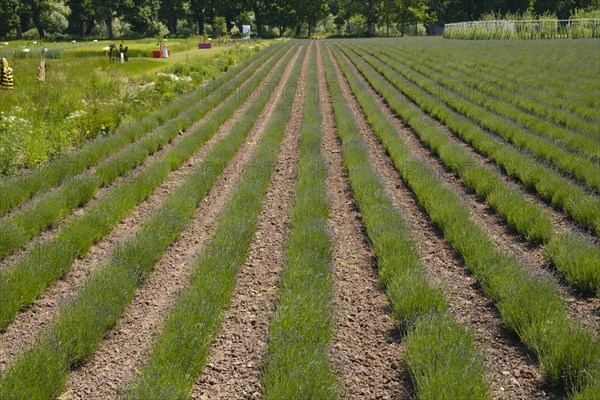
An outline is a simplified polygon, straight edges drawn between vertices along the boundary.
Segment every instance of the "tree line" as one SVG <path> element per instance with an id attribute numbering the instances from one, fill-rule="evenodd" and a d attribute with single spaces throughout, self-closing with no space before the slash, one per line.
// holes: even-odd
<path id="1" fill-rule="evenodd" d="M 600 9 L 600 0 L 0 0 L 0 37 L 22 38 L 25 33 L 39 37 L 68 35 L 76 38 L 100 34 L 109 38 L 114 38 L 116 28 L 122 29 L 125 25 L 129 33 L 136 36 L 155 36 L 168 33 L 174 35 L 229 33 L 232 29 L 237 32 L 242 24 L 252 24 L 256 34 L 262 37 L 275 35 L 310 36 L 319 23 L 328 18 L 339 34 L 350 27 L 352 21 L 359 21 L 365 25 L 364 35 L 371 36 L 378 34 L 403 34 L 408 26 L 422 23 L 425 27 L 452 22 L 476 20 L 487 14 L 504 15 L 508 14 L 553 15 L 559 18 L 568 18 L 574 10 Z"/>

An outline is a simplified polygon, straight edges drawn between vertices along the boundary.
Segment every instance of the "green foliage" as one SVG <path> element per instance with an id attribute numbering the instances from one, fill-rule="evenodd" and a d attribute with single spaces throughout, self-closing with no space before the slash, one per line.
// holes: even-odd
<path id="1" fill-rule="evenodd" d="M 406 334 L 407 353 L 406 357 L 412 378 L 416 385 L 419 398 L 436 398 L 436 393 L 446 399 L 462 398 L 479 399 L 490 399 L 489 388 L 485 381 L 483 363 L 477 351 L 471 334 L 451 319 L 447 312 L 447 305 L 440 290 L 429 285 L 421 268 L 416 247 L 400 213 L 396 210 L 371 164 L 352 112 L 336 89 L 338 80 L 328 55 L 325 59 L 328 85 L 333 96 L 332 102 L 336 116 L 337 131 L 342 140 L 342 151 L 353 192 L 375 252 L 380 276 L 391 304 L 392 314 Z M 336 53 L 336 58 L 371 125 L 398 168 L 400 159 L 413 163 L 418 163 L 402 143 L 390 122 L 385 119 L 373 98 L 368 95 Z M 409 185 L 421 181 L 423 190 L 430 190 L 434 179 L 421 179 L 417 170 L 405 167 L 400 172 Z M 445 202 L 439 191 L 432 191 L 429 197 L 419 190 L 416 194 L 422 204 L 436 198 L 440 204 Z M 422 171 L 426 170 L 426 165 L 420 165 Z"/>
<path id="2" fill-rule="evenodd" d="M 368 54 L 361 55 L 409 98 L 433 116 L 443 122 L 454 132 L 478 151 L 502 167 L 508 175 L 516 177 L 523 182 L 525 186 L 534 190 L 543 198 L 564 210 L 576 220 L 593 229 L 596 233 L 600 232 L 600 202 L 592 195 L 569 179 L 513 148 L 482 129 L 477 123 L 470 121 L 443 104 L 431 92 L 431 87 L 424 87 L 418 86 L 422 81 L 411 75 L 415 81 L 409 79 L 378 59 Z"/>
<path id="3" fill-rule="evenodd" d="M 18 10 L 19 6 L 19 0 L 0 0 L 0 38 L 4 39 L 11 30 L 15 28 L 20 21 L 16 11 Z"/>
<path id="4" fill-rule="evenodd" d="M 122 71 L 120 65 L 108 64 L 101 47 L 89 45 L 65 49 L 60 47 L 55 50 L 60 53 L 61 60 L 48 62 L 49 76 L 45 85 L 24 78 L 36 76 L 37 60 L 18 61 L 14 66 L 17 70 L 15 92 L 0 92 L 0 132 L 0 175 L 10 175 L 23 169 L 37 167 L 83 145 L 90 139 L 110 134 L 129 120 L 146 118 L 149 111 L 162 109 L 169 100 L 184 93 L 192 92 L 195 86 L 231 67 L 260 49 L 262 47 L 238 46 L 219 52 L 208 63 L 206 57 L 191 57 L 187 63 L 176 63 L 161 69 L 166 73 L 176 73 L 177 79 L 162 79 L 155 75 L 144 74 L 135 68 L 158 68 L 151 60 L 132 60 L 125 66 L 132 71 Z M 128 53 L 134 56 L 148 56 L 154 46 L 133 46 Z M 173 43 L 172 48 L 186 50 L 193 45 Z M 0 215 L 2 212 L 4 199 L 0 199 Z M 63 72 L 52 72 L 60 66 Z M 87 74 L 85 80 L 82 74 Z"/>
<path id="5" fill-rule="evenodd" d="M 274 114 L 240 183 L 221 215 L 210 243 L 194 265 L 190 286 L 180 296 L 164 323 L 161 332 L 156 341 L 149 360 L 142 370 L 141 375 L 124 397 L 128 399 L 147 399 L 151 398 L 172 399 L 187 398 L 196 377 L 204 365 L 210 345 L 218 331 L 222 312 L 229 302 L 235 286 L 237 270 L 243 265 L 255 230 L 263 199 L 268 187 L 291 108 L 283 98 L 275 108 Z M 217 164 L 223 167 L 242 143 L 244 137 L 254 124 L 255 118 L 267 103 L 269 96 L 259 96 L 230 131 L 229 137 L 218 145 L 219 152 L 207 157 L 208 165 Z M 291 51 L 282 60 L 273 77 L 276 82 L 280 80 L 293 52 Z M 298 73 L 300 63 L 294 69 Z M 296 87 L 290 85 L 292 92 Z"/>
<path id="6" fill-rule="evenodd" d="M 63 389 L 71 365 L 80 363 L 95 351 L 104 338 L 107 330 L 113 327 L 133 298 L 136 289 L 152 271 L 153 267 L 167 247 L 176 240 L 192 217 L 197 206 L 212 187 L 222 170 L 242 143 L 254 120 L 247 117 L 263 108 L 267 100 L 258 100 L 245 114 L 246 118 L 223 139 L 216 144 L 206 157 L 206 162 L 216 168 L 205 168 L 203 164 L 192 173 L 181 186 L 169 196 L 159 210 L 150 217 L 133 237 L 114 251 L 107 266 L 91 276 L 73 300 L 62 308 L 49 329 L 35 345 L 20 354 L 0 381 L 4 396 L 12 397 L 17 396 L 42 399 L 56 397 Z M 218 127 L 221 123 L 213 123 L 210 127 L 202 126 L 195 132 L 201 137 L 190 135 L 168 154 L 164 159 L 174 161 L 174 169 L 194 154 Z M 242 102 L 229 102 L 231 106 L 223 108 L 221 122 L 233 113 Z M 261 81 L 273 64 L 272 60 L 262 67 Z M 260 197 L 252 187 L 246 191 L 259 199 L 256 202 L 260 211 Z M 270 180 L 267 175 L 265 184 L 263 178 L 263 195 Z M 41 376 L 29 374 L 31 370 L 39 371 Z M 155 165 L 165 165 L 165 160 L 158 160 Z M 278 148 L 268 148 L 276 156 Z"/>
<path id="7" fill-rule="evenodd" d="M 396 89 L 389 83 L 377 79 L 373 69 L 362 60 L 355 59 L 352 53 L 347 53 L 357 64 L 361 70 L 389 105 L 415 132 L 426 145 L 439 156 L 442 162 L 460 177 L 467 188 L 483 198 L 504 219 L 532 244 L 540 242 L 547 243 L 546 256 L 566 278 L 574 286 L 584 291 L 595 291 L 599 250 L 597 245 L 592 244 L 578 235 L 556 235 L 548 217 L 540 208 L 525 200 L 518 192 L 501 182 L 498 172 L 480 165 L 459 146 L 451 143 L 445 135 L 441 132 L 433 121 L 421 117 L 421 110 L 398 97 Z M 409 94 L 415 92 L 409 89 Z"/>
<path id="8" fill-rule="evenodd" d="M 466 86 L 485 93 L 492 99 L 513 104 L 520 109 L 533 115 L 528 119 L 546 120 L 553 123 L 550 128 L 567 130 L 562 136 L 554 135 L 554 139 L 563 143 L 573 149 L 585 153 L 594 158 L 600 158 L 600 146 L 592 137 L 600 132 L 600 126 L 590 121 L 591 113 L 581 109 L 577 112 L 568 110 L 564 101 L 541 90 L 536 90 L 528 85 L 519 83 L 517 74 L 508 76 L 510 71 L 502 69 L 502 73 L 496 73 L 484 68 L 489 65 L 486 60 L 481 60 L 475 68 L 471 59 L 475 56 L 481 59 L 481 53 L 476 49 L 470 49 L 474 53 L 461 51 L 461 62 L 446 58 L 443 66 L 439 65 L 438 58 L 448 53 L 443 47 L 436 45 L 430 45 L 427 54 L 420 53 L 414 46 L 401 46 L 402 57 L 417 60 L 420 65 L 462 80 L 466 82 L 474 81 Z M 545 49 L 531 49 L 530 54 L 547 54 Z M 578 100 L 574 97 L 568 97 L 573 100 L 567 104 L 572 108 L 577 107 Z M 501 51 L 503 56 L 508 56 L 503 46 L 495 50 L 496 56 Z M 535 78 L 543 80 L 539 74 Z M 571 80 L 570 85 L 577 84 Z M 521 73 L 521 78 L 527 74 Z M 516 53 L 513 57 L 520 57 Z M 495 66 L 502 68 L 501 64 Z M 554 70 L 558 67 L 555 63 Z"/>
<path id="9" fill-rule="evenodd" d="M 312 46 L 307 72 L 303 115 L 299 148 L 296 189 L 291 216 L 291 227 L 286 246 L 286 261 L 280 283 L 279 303 L 269 328 L 268 361 L 264 369 L 262 386 L 265 399 L 289 399 L 294 398 L 333 399 L 339 396 L 336 379 L 332 372 L 328 357 L 328 350 L 332 334 L 332 311 L 331 303 L 333 287 L 331 268 L 333 242 L 327 228 L 329 209 L 326 186 L 326 168 L 321 155 L 321 127 L 322 117 L 320 113 L 316 55 L 316 46 Z"/>
<path id="10" fill-rule="evenodd" d="M 413 171 L 428 171 L 428 167 L 421 161 L 408 159 L 398 136 L 385 131 L 380 131 L 388 138 L 381 137 L 383 143 L 402 177 L 413 191 L 433 222 L 439 226 L 445 237 L 462 256 L 467 267 L 474 273 L 487 295 L 495 301 L 504 321 L 539 358 L 541 367 L 550 382 L 561 385 L 569 391 L 574 393 L 592 383 L 600 354 L 598 339 L 578 324 L 567 317 L 566 307 L 555 286 L 548 281 L 533 276 L 513 259 L 495 249 L 489 238 L 470 220 L 468 211 L 454 192 L 438 183 L 434 173 L 414 173 Z M 410 97 L 409 87 L 400 83 L 395 74 L 390 73 L 390 67 L 378 63 L 362 49 L 357 54 L 344 47 L 345 52 L 361 72 L 374 84 L 384 81 L 384 76 L 400 90 Z M 402 168 L 403 162 L 420 163 L 420 168 Z M 414 101 L 426 107 L 431 107 L 424 96 Z M 381 72 L 383 76 L 366 67 L 368 63 Z"/>
<path id="11" fill-rule="evenodd" d="M 489 93 L 485 93 L 475 85 L 463 85 L 464 77 L 452 78 L 443 66 L 440 72 L 425 68 L 419 58 L 415 60 L 405 56 L 403 52 L 383 50 L 379 59 L 390 64 L 397 71 L 408 77 L 414 82 L 419 79 L 419 85 L 427 90 L 453 109 L 477 122 L 483 127 L 530 153 L 538 159 L 546 159 L 558 169 L 584 182 L 587 187 L 600 191 L 600 167 L 595 161 L 600 160 L 600 144 L 588 136 L 581 137 L 577 132 L 573 132 L 551 123 L 542 118 L 537 118 L 507 102 L 489 97 Z M 563 146 L 571 148 L 565 150 Z"/>
<path id="12" fill-rule="evenodd" d="M 0 311 L 0 329 L 6 327 L 22 307 L 29 304 L 51 284 L 68 272 L 72 263 L 76 257 L 87 253 L 92 244 L 108 234 L 119 220 L 126 216 L 135 206 L 153 192 L 171 170 L 175 170 L 214 134 L 218 128 L 250 94 L 249 82 L 238 95 L 227 98 L 223 107 L 218 110 L 210 122 L 200 126 L 194 131 L 189 133 L 161 159 L 156 160 L 143 171 L 131 178 L 97 202 L 83 216 L 72 221 L 60 230 L 55 239 L 30 251 L 12 269 L 0 271 L 0 290 L 3 295 L 4 304 Z M 130 166 L 136 163 L 127 160 L 131 153 L 123 153 L 120 165 L 118 158 L 105 169 L 99 169 L 99 176 L 114 179 L 124 170 L 119 170 L 121 164 Z M 207 109 L 199 111 L 202 115 L 223 101 L 222 94 L 218 92 L 213 94 L 204 104 Z M 174 128 L 175 132 L 196 120 L 191 113 L 192 120 L 179 125 L 175 123 L 165 128 Z M 264 76 L 268 66 L 275 62 L 272 58 L 258 72 Z M 141 154 L 135 149 L 131 149 L 134 156 Z"/>
<path id="13" fill-rule="evenodd" d="M 545 250 L 547 256 L 553 263 L 558 270 L 563 273 L 569 283 L 584 292 L 597 294 L 595 295 L 600 297 L 600 251 L 598 246 L 583 240 L 574 234 L 568 234 L 555 237 L 548 245 Z"/>
<path id="14" fill-rule="evenodd" d="M 491 399 L 489 388 L 484 382 L 485 369 L 481 354 L 477 351 L 474 345 L 474 335 L 463 328 L 447 314 L 433 313 L 418 320 L 411 329 L 406 339 L 406 361 L 409 371 L 415 382 L 418 399 L 439 400 L 468 399 Z M 473 381 L 474 376 L 480 381 Z"/>

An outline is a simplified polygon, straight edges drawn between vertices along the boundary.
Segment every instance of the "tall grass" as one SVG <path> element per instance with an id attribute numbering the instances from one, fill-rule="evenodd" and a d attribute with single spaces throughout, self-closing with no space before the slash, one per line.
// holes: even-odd
<path id="1" fill-rule="evenodd" d="M 442 185 L 424 162 L 411 155 L 410 151 L 393 129 L 385 128 L 384 119 L 379 117 L 381 128 L 374 124 L 374 129 L 403 179 L 415 194 L 419 202 L 431 219 L 442 231 L 446 239 L 463 257 L 466 267 L 474 273 L 487 296 L 494 300 L 506 326 L 515 331 L 526 346 L 536 354 L 543 372 L 550 383 L 563 386 L 568 391 L 574 394 L 590 385 L 595 385 L 594 377 L 598 372 L 600 356 L 600 342 L 576 321 L 572 321 L 567 315 L 566 306 L 554 284 L 530 273 L 514 259 L 496 249 L 487 235 L 470 220 L 469 212 L 454 191 Z M 419 168 L 403 168 L 406 162 Z M 369 78 L 383 82 L 383 76 Z M 360 70 L 365 69 L 356 64 Z"/>
<path id="2" fill-rule="evenodd" d="M 30 171 L 24 171 L 14 176 L 4 178 L 0 183 L 0 216 L 21 205 L 34 196 L 68 180 L 82 171 L 96 164 L 102 160 L 157 128 L 165 122 L 192 108 L 196 104 L 212 93 L 220 89 L 224 90 L 224 85 L 247 67 L 264 61 L 276 50 L 276 46 L 262 52 L 256 53 L 244 63 L 232 68 L 188 94 L 181 96 L 162 107 L 159 113 L 146 113 L 143 117 L 125 122 L 118 127 L 112 135 L 99 137 L 83 145 L 81 149 L 52 161 Z"/>
<path id="3" fill-rule="evenodd" d="M 277 104 L 273 115 L 240 184 L 227 204 L 219 220 L 210 243 L 193 266 L 190 286 L 182 293 L 166 319 L 151 352 L 150 358 L 143 368 L 140 376 L 123 397 L 127 399 L 178 399 L 189 398 L 194 381 L 204 366 L 209 349 L 220 326 L 222 312 L 227 306 L 235 288 L 237 272 L 244 262 L 254 234 L 264 195 L 267 191 L 271 175 L 277 160 L 280 146 L 291 110 L 287 95 L 294 96 L 297 82 L 291 81 L 286 86 L 285 95 Z M 299 76 L 303 50 L 293 69 L 291 76 Z M 247 114 L 242 124 L 252 126 L 256 114 Z M 281 77 L 283 70 L 278 70 L 277 79 Z"/>
<path id="4" fill-rule="evenodd" d="M 332 301 L 333 283 L 331 273 L 332 251 L 333 243 L 327 227 L 329 207 L 325 183 L 327 173 L 321 153 L 322 117 L 320 112 L 316 49 L 313 45 L 306 77 L 306 89 L 299 147 L 299 156 L 295 197 L 291 214 L 291 226 L 286 245 L 286 259 L 280 284 L 279 302 L 269 328 L 268 358 L 263 372 L 262 386 L 265 399 L 287 399 L 296 398 L 331 399 L 339 397 L 336 377 L 332 372 L 328 357 L 328 351 L 332 333 Z"/>
<path id="5" fill-rule="evenodd" d="M 57 397 L 63 389 L 71 367 L 82 362 L 94 352 L 103 340 L 108 329 L 114 326 L 132 300 L 137 288 L 152 271 L 154 266 L 168 246 L 178 238 L 194 214 L 196 208 L 214 184 L 221 172 L 243 142 L 245 137 L 253 125 L 254 116 L 264 108 L 269 97 L 263 93 L 250 107 L 225 137 L 214 146 L 204 161 L 143 225 L 133 238 L 115 249 L 107 266 L 90 276 L 81 290 L 66 306 L 62 307 L 48 330 L 38 340 L 34 345 L 18 355 L 0 381 L 0 393 L 7 398 L 25 398 L 48 399 Z M 277 68 L 279 78 L 290 56 L 289 54 Z"/>
<path id="6" fill-rule="evenodd" d="M 0 329 L 5 329 L 21 308 L 31 304 L 46 288 L 68 272 L 75 258 L 85 255 L 91 246 L 111 231 L 118 221 L 128 214 L 137 204 L 150 195 L 167 176 L 172 171 L 178 168 L 200 148 L 252 93 L 253 85 L 241 87 L 237 95 L 230 97 L 209 122 L 198 127 L 161 158 L 155 161 L 139 174 L 133 177 L 120 187 L 99 201 L 81 217 L 74 220 L 62 228 L 55 239 L 30 251 L 11 269 L 0 271 L 0 292 L 2 296 L 3 306 L 0 310 Z M 277 58 L 272 58 L 255 73 L 256 82 L 263 80 L 271 68 L 276 64 Z"/>
<path id="7" fill-rule="evenodd" d="M 473 334 L 454 321 L 448 312 L 448 306 L 440 289 L 430 286 L 420 264 L 416 246 L 402 217 L 393 204 L 370 161 L 353 113 L 337 89 L 339 81 L 328 54 L 324 59 L 328 85 L 335 114 L 337 130 L 342 142 L 342 154 L 354 195 L 376 255 L 379 273 L 390 303 L 393 317 L 398 321 L 401 331 L 406 334 L 406 359 L 410 374 L 415 384 L 418 398 L 423 399 L 443 398 L 448 399 L 490 399 L 489 387 L 484 377 L 484 368 L 481 356 L 475 346 Z M 378 115 L 373 117 L 378 121 L 376 132 L 387 122 Z M 368 112 L 377 109 L 372 98 Z M 390 135 L 393 131 L 388 124 L 385 128 Z"/>
<path id="8" fill-rule="evenodd" d="M 97 192 L 103 186 L 111 185 L 119 176 L 124 175 L 145 161 L 149 157 L 186 130 L 195 122 L 204 116 L 234 93 L 228 86 L 237 87 L 252 75 L 257 64 L 266 60 L 260 58 L 243 70 L 239 71 L 234 81 L 228 81 L 219 89 L 207 89 L 206 94 L 200 99 L 198 104 L 190 106 L 172 119 L 169 123 L 158 127 L 135 142 L 127 146 L 119 152 L 98 165 L 94 171 L 84 172 L 77 176 L 46 196 L 37 198 L 34 202 L 8 217 L 0 220 L 0 260 L 20 248 L 28 239 L 37 234 L 43 229 L 52 226 L 66 216 L 76 207 L 85 205 Z"/>
<path id="9" fill-rule="evenodd" d="M 569 39 L 596 38 L 600 37 L 600 19 L 576 19 L 562 20 L 541 18 L 536 20 L 506 20 L 461 22 L 446 24 L 443 35 L 444 38 L 449 39 L 487 40 L 494 39 L 523 39 L 527 40 L 544 39 Z"/>

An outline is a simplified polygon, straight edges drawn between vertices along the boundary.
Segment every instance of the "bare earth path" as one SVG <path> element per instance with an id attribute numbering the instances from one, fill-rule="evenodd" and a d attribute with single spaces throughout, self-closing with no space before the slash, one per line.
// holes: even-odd
<path id="1" fill-rule="evenodd" d="M 165 253 L 148 279 L 140 288 L 126 313 L 98 350 L 82 367 L 71 374 L 68 382 L 67 390 L 60 399 L 100 399 L 113 398 L 134 378 L 142 363 L 146 360 L 161 323 L 181 291 L 189 284 L 190 266 L 207 243 L 220 214 L 241 179 L 242 173 L 251 160 L 256 142 L 260 139 L 268 122 L 272 115 L 273 106 L 282 93 L 283 83 L 274 89 L 274 93 L 243 144 L 196 212 L 192 221 L 179 238 Z M 273 89 L 270 85 L 269 75 L 258 89 L 262 91 L 261 96 L 270 95 Z M 290 66 L 285 72 L 281 82 L 285 82 L 290 73 Z M 228 132 L 234 124 L 233 119 L 227 128 Z"/>
<path id="2" fill-rule="evenodd" d="M 505 252 L 514 256 L 535 275 L 542 279 L 553 281 L 567 303 L 569 312 L 571 316 L 583 322 L 592 331 L 597 331 L 600 326 L 600 299 L 593 296 L 583 296 L 575 290 L 565 285 L 549 265 L 543 254 L 544 250 L 543 246 L 531 246 L 523 239 L 499 217 L 495 213 L 485 202 L 467 191 L 457 176 L 445 168 L 443 162 L 424 145 L 413 131 L 402 123 L 386 105 L 382 98 L 368 85 L 355 67 L 351 66 L 380 107 L 388 115 L 388 119 L 394 124 L 413 153 L 424 159 L 433 170 L 436 176 L 453 187 L 470 210 L 471 219 L 479 225 L 488 235 L 496 246 Z M 538 200 L 533 201 L 547 211 L 557 232 L 574 231 L 580 231 L 568 218 L 543 204 Z M 438 124 L 439 127 L 453 143 L 457 143 L 445 126 Z M 479 162 L 485 163 L 472 149 L 468 152 Z M 534 199 L 532 195 L 527 195 L 527 199 Z M 499 174 L 507 182 L 505 175 Z M 403 96 L 403 101 L 410 101 Z M 422 117 L 431 119 L 428 115 Z M 463 148 L 469 148 L 464 144 Z M 511 186 L 516 187 L 513 182 Z"/>
<path id="3" fill-rule="evenodd" d="M 116 245 L 125 241 L 136 231 L 141 227 L 146 218 L 159 208 L 169 194 L 176 190 L 194 170 L 200 166 L 203 160 L 217 142 L 224 137 L 234 124 L 251 105 L 248 101 L 241 107 L 222 125 L 211 139 L 192 157 L 177 170 L 171 173 L 150 197 L 137 206 L 129 216 L 120 222 L 107 237 L 94 245 L 85 257 L 75 261 L 69 273 L 49 289 L 29 307 L 18 315 L 15 320 L 0 337 L 0 371 L 4 371 L 10 359 L 23 348 L 32 344 L 39 335 L 51 322 L 61 305 L 73 295 L 89 275 L 104 265 Z M 264 81 L 268 82 L 269 76 Z"/>
<path id="4" fill-rule="evenodd" d="M 334 293 L 335 330 L 332 353 L 333 364 L 343 377 L 342 389 L 347 399 L 408 399 L 411 394 L 404 382 L 408 380 L 402 359 L 403 346 L 399 341 L 398 333 L 387 311 L 388 301 L 380 286 L 375 259 L 372 254 L 358 211 L 352 200 L 352 194 L 346 171 L 343 166 L 340 141 L 337 135 L 330 94 L 327 89 L 321 56 L 327 56 L 326 50 L 320 44 L 320 56 L 318 60 L 320 101 L 323 118 L 323 145 L 322 150 L 328 170 L 327 186 L 331 204 L 329 225 L 335 240 L 333 270 L 335 284 Z"/>
<path id="5" fill-rule="evenodd" d="M 398 211 L 402 213 L 420 253 L 422 263 L 426 268 L 429 281 L 443 288 L 450 305 L 450 311 L 458 321 L 471 327 L 475 333 L 477 342 L 483 352 L 495 399 L 520 399 L 557 398 L 547 394 L 543 379 L 531 356 L 515 336 L 504 327 L 493 303 L 484 296 L 474 277 L 465 269 L 460 258 L 445 241 L 442 234 L 432 226 L 425 213 L 418 204 L 413 194 L 404 183 L 370 127 L 348 85 L 344 80 L 340 89 L 353 110 L 371 159 Z M 408 133 L 407 128 L 397 131 L 404 139 Z M 339 77 L 343 75 L 335 63 Z"/>
<path id="6" fill-rule="evenodd" d="M 219 334 L 212 346 L 207 361 L 207 366 L 195 382 L 192 393 L 193 399 L 244 399 L 261 397 L 260 375 L 266 354 L 269 322 L 277 302 L 277 287 L 284 262 L 285 244 L 289 230 L 290 210 L 294 192 L 298 154 L 299 131 L 303 113 L 303 101 L 305 90 L 305 78 L 308 61 L 308 51 L 303 61 L 301 74 L 298 78 L 298 88 L 294 99 L 283 98 L 293 110 L 287 125 L 278 161 L 264 200 L 256 231 L 251 244 L 248 257 L 238 273 L 236 287 L 231 304 L 224 314 L 224 319 Z"/>

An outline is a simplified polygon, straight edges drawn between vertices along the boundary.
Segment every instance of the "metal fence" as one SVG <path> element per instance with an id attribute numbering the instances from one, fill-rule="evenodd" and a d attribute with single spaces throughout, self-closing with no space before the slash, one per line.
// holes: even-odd
<path id="1" fill-rule="evenodd" d="M 463 22 L 446 24 L 443 35 L 444 38 L 455 39 L 530 39 L 589 38 L 600 38 L 600 19 L 594 18 L 561 20 L 555 19 L 525 20 L 501 20 L 479 21 Z"/>

